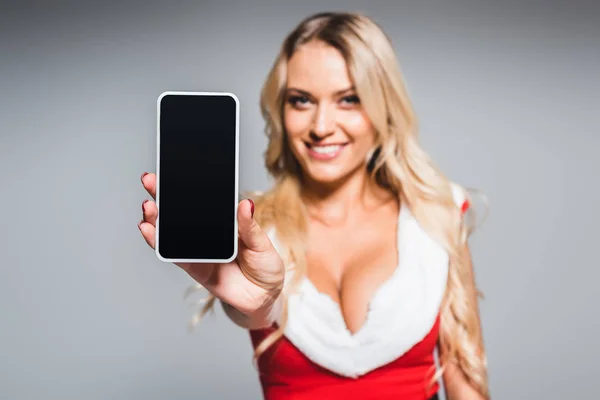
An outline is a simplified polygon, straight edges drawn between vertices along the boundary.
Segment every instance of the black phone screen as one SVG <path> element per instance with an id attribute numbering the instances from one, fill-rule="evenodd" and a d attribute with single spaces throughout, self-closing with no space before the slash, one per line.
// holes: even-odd
<path id="1" fill-rule="evenodd" d="M 239 102 L 233 94 L 224 93 L 166 92 L 158 98 L 156 205 L 158 209 L 155 246 L 157 256 L 164 261 L 177 262 L 228 262 L 237 256 L 238 154 Z"/>

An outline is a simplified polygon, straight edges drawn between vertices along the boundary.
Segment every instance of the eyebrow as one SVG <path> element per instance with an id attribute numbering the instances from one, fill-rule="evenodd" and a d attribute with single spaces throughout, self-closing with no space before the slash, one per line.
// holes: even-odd
<path id="1" fill-rule="evenodd" d="M 307 91 L 299 89 L 294 87 L 290 87 L 285 91 L 295 91 L 312 98 L 312 94 L 311 94 Z M 339 90 L 334 93 L 335 95 L 339 95 L 350 91 L 355 91 L 355 86 L 351 86 L 345 89 Z"/>

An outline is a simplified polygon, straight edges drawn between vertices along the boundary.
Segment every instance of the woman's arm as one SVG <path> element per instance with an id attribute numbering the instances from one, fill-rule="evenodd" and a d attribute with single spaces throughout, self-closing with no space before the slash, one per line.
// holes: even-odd
<path id="1" fill-rule="evenodd" d="M 443 375 L 443 379 L 445 390 L 447 400 L 488 400 L 484 396 L 479 393 L 467 380 L 460 368 L 455 364 L 448 364 Z"/>
<path id="2" fill-rule="evenodd" d="M 274 301 L 259 309 L 251 315 L 245 314 L 241 312 L 227 303 L 221 301 L 222 307 L 226 315 L 237 325 L 245 329 L 253 330 L 271 327 L 272 325 L 277 319 L 283 308 L 283 295 L 280 294 Z"/>
<path id="3" fill-rule="evenodd" d="M 447 400 L 487 400 L 488 398 L 479 393 L 469 381 L 463 372 L 457 364 L 450 362 L 445 365 L 445 369 L 442 377 L 446 394 Z M 478 344 L 478 354 L 485 354 L 483 345 L 481 324 L 478 303 L 478 297 L 476 289 L 471 256 L 468 246 L 465 249 L 467 262 L 466 273 L 469 285 L 465 288 L 468 294 L 469 306 L 474 308 L 474 311 L 477 316 L 477 327 L 478 337 L 474 338 Z M 440 358 L 444 357 L 444 346 L 439 346 Z"/>

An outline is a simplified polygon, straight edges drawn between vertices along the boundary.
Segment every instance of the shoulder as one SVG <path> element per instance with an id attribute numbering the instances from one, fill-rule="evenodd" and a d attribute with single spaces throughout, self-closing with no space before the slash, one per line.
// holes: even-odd
<path id="1" fill-rule="evenodd" d="M 470 208 L 471 204 L 470 197 L 467 190 L 462 186 L 455 182 L 450 181 L 450 186 L 454 202 L 459 209 L 460 209 L 463 214 Z"/>

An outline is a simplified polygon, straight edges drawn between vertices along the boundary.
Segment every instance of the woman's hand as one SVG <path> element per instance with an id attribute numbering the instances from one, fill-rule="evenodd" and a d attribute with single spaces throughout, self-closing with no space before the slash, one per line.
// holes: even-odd
<path id="1" fill-rule="evenodd" d="M 239 203 L 237 215 L 238 221 L 238 256 L 233 262 L 221 264 L 217 263 L 175 263 L 217 298 L 249 317 L 256 313 L 260 313 L 272 306 L 282 290 L 285 274 L 285 268 L 281 259 L 268 237 L 253 218 L 254 206 L 252 200 L 244 200 Z M 143 218 L 139 224 L 139 228 L 148 245 L 154 249 L 155 243 L 155 235 L 158 210 L 155 202 L 156 196 L 156 174 L 144 174 L 141 179 L 144 187 L 154 200 L 147 200 L 142 204 Z M 204 229 L 201 225 L 197 229 Z"/>

